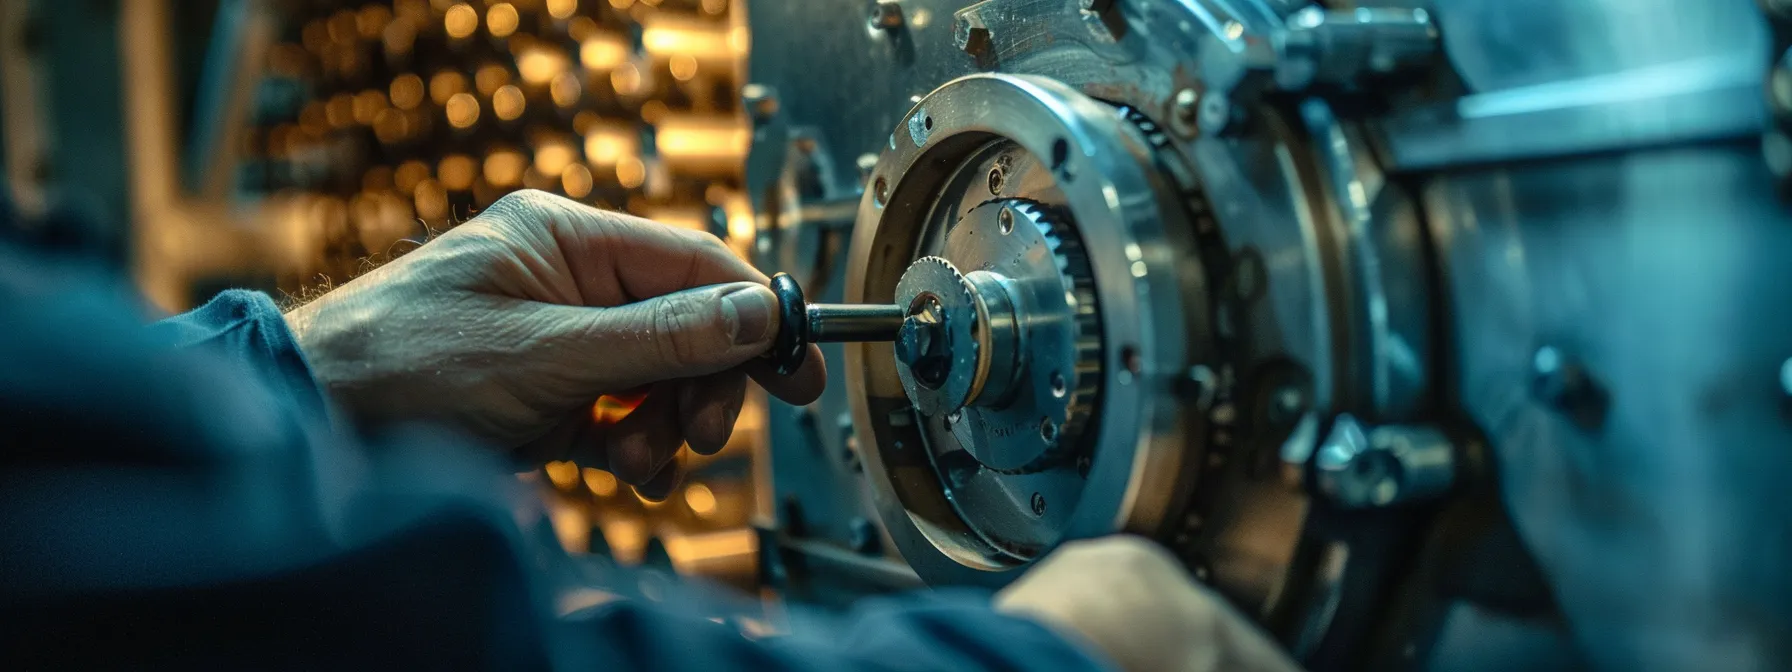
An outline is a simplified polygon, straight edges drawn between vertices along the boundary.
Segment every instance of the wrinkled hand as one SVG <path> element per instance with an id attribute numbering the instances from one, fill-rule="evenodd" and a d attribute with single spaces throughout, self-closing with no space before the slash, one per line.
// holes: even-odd
<path id="1" fill-rule="evenodd" d="M 737 257 L 717 237 L 592 208 L 540 192 L 520 192 L 502 198 L 482 214 L 414 251 L 290 312 L 286 318 L 321 385 L 357 418 L 379 421 L 424 419 L 444 422 L 535 459 L 573 459 L 608 468 L 648 496 L 664 496 L 676 484 L 681 443 L 702 454 L 713 454 L 726 444 L 742 403 L 748 376 L 788 402 L 807 403 L 819 395 L 825 378 L 819 352 L 810 351 L 803 369 L 785 378 L 757 357 L 768 349 L 778 326 L 776 303 L 765 276 Z M 594 425 L 591 407 L 600 395 L 633 391 L 650 385 L 642 405 L 614 426 Z"/>
<path id="2" fill-rule="evenodd" d="M 1292 671 L 1298 669 L 1281 650 L 1213 593 L 1196 583 L 1166 550 L 1139 537 L 1117 536 L 1098 540 L 1067 543 L 996 596 L 996 607 L 1003 611 L 1028 616 L 1088 642 L 1128 672 Z"/>

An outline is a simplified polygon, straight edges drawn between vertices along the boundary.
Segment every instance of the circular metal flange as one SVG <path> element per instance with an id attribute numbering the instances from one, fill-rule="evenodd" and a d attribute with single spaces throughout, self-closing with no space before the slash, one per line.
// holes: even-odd
<path id="1" fill-rule="evenodd" d="M 1202 284 L 1179 202 L 1155 172 L 1152 149 L 1114 109 L 1050 79 L 988 73 L 953 80 L 922 99 L 898 124 L 869 179 L 884 186 L 862 198 L 850 256 L 846 301 L 895 302 L 899 281 L 913 260 L 938 253 L 970 274 L 982 270 L 954 259 L 948 229 L 991 196 L 1030 199 L 1051 207 L 1077 232 L 1101 315 L 1093 385 L 1101 394 L 1073 451 L 1090 459 L 1026 474 L 1005 474 L 986 468 L 965 450 L 949 450 L 957 440 L 947 418 L 920 414 L 908 398 L 891 344 L 863 343 L 846 346 L 845 377 L 876 506 L 903 558 L 929 583 L 1002 585 L 1060 541 L 1127 531 L 1154 535 L 1169 525 L 1184 472 L 1201 457 L 1192 439 L 1197 420 L 1171 392 L 1175 379 L 1189 367 L 1190 307 L 1206 304 L 1183 293 Z M 1003 166 L 1001 186 L 992 188 L 989 173 L 993 166 Z"/>

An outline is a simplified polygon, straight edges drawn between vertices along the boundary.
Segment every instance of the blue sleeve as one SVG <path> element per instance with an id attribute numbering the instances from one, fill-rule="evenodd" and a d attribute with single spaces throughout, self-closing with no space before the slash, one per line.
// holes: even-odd
<path id="1" fill-rule="evenodd" d="M 617 669 L 693 672 L 769 669 L 818 672 L 856 670 L 876 672 L 967 671 L 1074 671 L 1110 669 L 1107 664 L 1034 621 L 1002 615 L 990 608 L 986 595 L 969 593 L 923 594 L 868 599 L 832 629 L 755 640 L 742 635 L 735 628 L 637 601 L 623 601 L 595 608 L 567 619 L 579 632 L 596 634 L 598 646 L 580 649 L 581 661 Z"/>
<path id="2" fill-rule="evenodd" d="M 491 452 L 466 448 L 458 438 L 425 431 L 393 431 L 374 441 L 331 423 L 329 408 L 275 305 L 262 293 L 227 291 L 197 310 L 144 327 L 125 283 L 0 253 L 0 422 L 16 442 L 0 455 L 0 544 L 0 623 L 0 649 L 25 666 L 310 669 L 377 664 L 419 668 L 717 670 L 1096 670 L 1103 664 L 1040 624 L 995 613 L 980 595 L 938 595 L 869 602 L 828 635 L 757 639 L 701 617 L 694 602 L 621 601 L 561 619 L 551 607 L 566 584 L 568 558 L 546 536 L 518 526 L 516 513 L 534 501 Z"/>

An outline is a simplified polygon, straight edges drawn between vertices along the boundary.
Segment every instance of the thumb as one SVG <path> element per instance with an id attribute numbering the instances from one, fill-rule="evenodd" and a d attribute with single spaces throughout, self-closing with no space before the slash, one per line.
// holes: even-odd
<path id="1" fill-rule="evenodd" d="M 777 329 L 777 299 L 768 287 L 746 281 L 689 289 L 622 306 L 606 308 L 567 308 L 578 313 L 575 329 L 590 358 L 589 363 L 611 389 L 625 389 L 663 380 L 701 376 L 735 367 L 768 351 Z"/>

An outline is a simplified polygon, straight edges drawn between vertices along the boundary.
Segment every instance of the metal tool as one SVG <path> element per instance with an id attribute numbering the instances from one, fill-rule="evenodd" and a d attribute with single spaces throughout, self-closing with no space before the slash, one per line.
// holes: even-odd
<path id="1" fill-rule="evenodd" d="M 780 374 L 793 374 L 805 361 L 808 345 L 812 343 L 895 341 L 907 314 L 902 307 L 891 304 L 808 304 L 799 284 L 788 273 L 778 273 L 772 278 L 770 287 L 778 299 L 780 324 L 772 348 L 767 354 Z"/>

